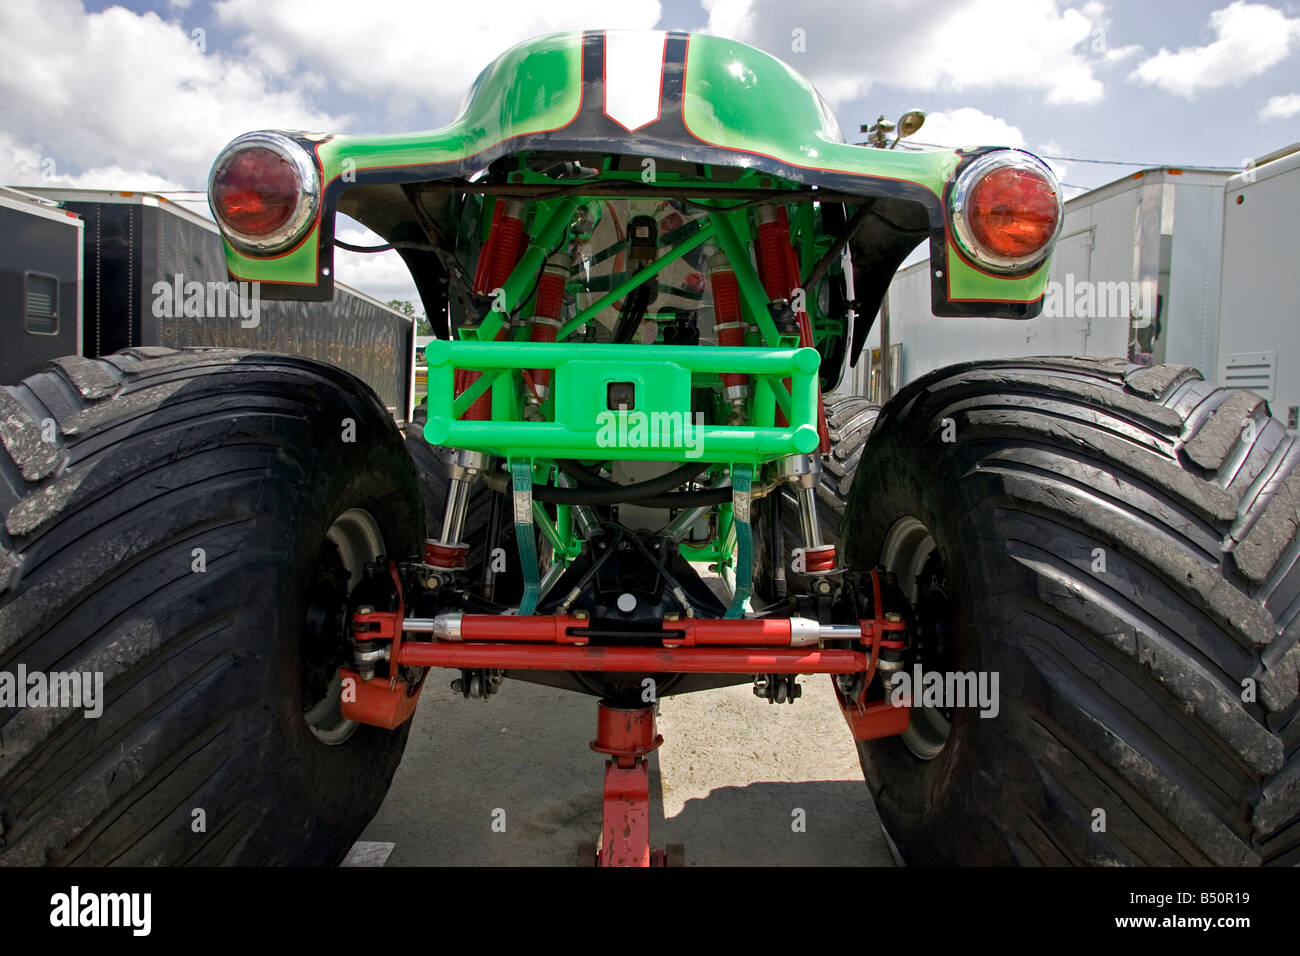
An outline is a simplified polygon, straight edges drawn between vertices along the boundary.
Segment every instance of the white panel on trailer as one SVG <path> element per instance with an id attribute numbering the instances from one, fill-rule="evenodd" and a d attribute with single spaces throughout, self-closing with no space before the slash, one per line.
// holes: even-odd
<path id="1" fill-rule="evenodd" d="M 1223 199 L 1222 271 L 1217 342 L 1218 352 L 1217 375 L 1225 384 L 1245 356 L 1276 352 L 1270 407 L 1275 416 L 1293 428 L 1300 413 L 1300 270 L 1297 266 L 1297 223 L 1300 219 L 1300 143 L 1228 180 Z"/>
<path id="2" fill-rule="evenodd" d="M 1233 388 L 1248 389 L 1271 401 L 1274 396 L 1277 354 L 1275 350 L 1261 352 L 1244 352 L 1227 355 L 1221 369 L 1218 379 L 1222 385 Z"/>
<path id="3" fill-rule="evenodd" d="M 1062 235 L 1053 254 L 1049 281 L 1061 283 L 1060 309 L 1053 308 L 1055 315 L 1044 314 L 1025 323 L 1031 328 L 1027 338 L 1030 349 L 1043 355 L 1085 354 L 1094 319 L 1087 311 L 1081 313 L 1073 308 L 1076 297 L 1069 294 L 1079 283 L 1091 281 L 1091 261 L 1095 238 L 1095 227 L 1090 225 Z"/>
<path id="4" fill-rule="evenodd" d="M 1175 201 L 1168 204 L 1170 221 L 1165 226 L 1172 231 L 1165 288 L 1162 321 L 1164 336 L 1163 352 L 1157 354 L 1156 360 L 1186 365 L 1199 369 L 1208 376 L 1215 371 L 1217 351 L 1223 216 L 1224 175 L 1188 171 L 1180 176 Z"/>

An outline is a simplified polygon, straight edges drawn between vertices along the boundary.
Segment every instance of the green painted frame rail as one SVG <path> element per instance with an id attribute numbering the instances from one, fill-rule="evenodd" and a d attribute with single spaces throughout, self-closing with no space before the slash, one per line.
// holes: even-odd
<path id="1" fill-rule="evenodd" d="M 428 367 L 428 419 L 424 435 L 431 444 L 476 450 L 509 458 L 560 458 L 761 463 L 789 455 L 812 452 L 817 446 L 817 397 L 820 356 L 814 348 L 785 349 L 616 344 L 437 341 L 425 348 Z M 458 367 L 491 374 L 524 369 L 553 369 L 554 421 L 465 421 L 457 418 L 453 375 Z M 783 379 L 790 379 L 788 426 L 704 424 L 691 419 L 693 376 L 740 372 L 756 378 L 784 397 Z M 634 396 L 632 408 L 608 409 L 608 385 L 631 382 Z"/>

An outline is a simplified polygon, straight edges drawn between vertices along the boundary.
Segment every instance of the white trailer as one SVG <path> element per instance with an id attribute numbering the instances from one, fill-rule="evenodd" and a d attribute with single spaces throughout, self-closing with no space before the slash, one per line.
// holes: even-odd
<path id="1" fill-rule="evenodd" d="M 1065 202 L 1065 222 L 1053 260 L 1043 315 L 1029 320 L 935 317 L 931 311 L 928 258 L 898 271 L 889 291 L 890 333 L 894 388 L 942 366 L 972 359 L 1046 355 L 1126 356 L 1143 364 L 1166 361 L 1190 365 L 1211 372 L 1215 369 L 1219 338 L 1219 278 L 1224 209 L 1224 185 L 1233 172 L 1160 167 L 1136 173 Z M 839 390 L 880 398 L 876 380 L 867 370 L 879 364 L 879 321 L 867 338 L 867 350 Z"/>
<path id="2" fill-rule="evenodd" d="M 1254 167 L 1229 179 L 1225 187 L 1222 267 L 1216 363 L 1204 368 L 1208 375 L 1212 370 L 1222 384 L 1251 389 L 1269 401 L 1272 414 L 1295 430 L 1300 418 L 1300 279 L 1297 232 L 1300 215 L 1300 143 L 1258 160 Z"/>

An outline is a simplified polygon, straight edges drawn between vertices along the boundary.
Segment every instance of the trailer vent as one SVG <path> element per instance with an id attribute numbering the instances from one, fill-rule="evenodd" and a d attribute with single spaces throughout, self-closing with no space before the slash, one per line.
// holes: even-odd
<path id="1" fill-rule="evenodd" d="M 32 273 L 26 273 L 24 277 L 24 329 L 31 334 L 58 334 L 58 282 L 56 277 Z"/>
<path id="2" fill-rule="evenodd" d="M 1250 389 L 1269 402 L 1273 399 L 1276 368 L 1276 351 L 1241 353 L 1228 355 L 1220 377 L 1223 385 L 1230 388 Z"/>

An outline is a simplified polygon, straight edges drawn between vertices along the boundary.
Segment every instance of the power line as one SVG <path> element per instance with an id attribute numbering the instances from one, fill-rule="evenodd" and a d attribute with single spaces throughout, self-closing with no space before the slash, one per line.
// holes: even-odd
<path id="1" fill-rule="evenodd" d="M 1106 160 L 1039 153 L 1033 154 L 1043 159 L 1065 162 L 1138 168 L 1175 168 L 1196 171 L 1205 171 L 1216 172 L 1225 171 L 1228 167 L 1187 164 Z M 933 148 L 948 149 L 952 147 L 931 143 L 913 141 L 907 145 Z"/>

